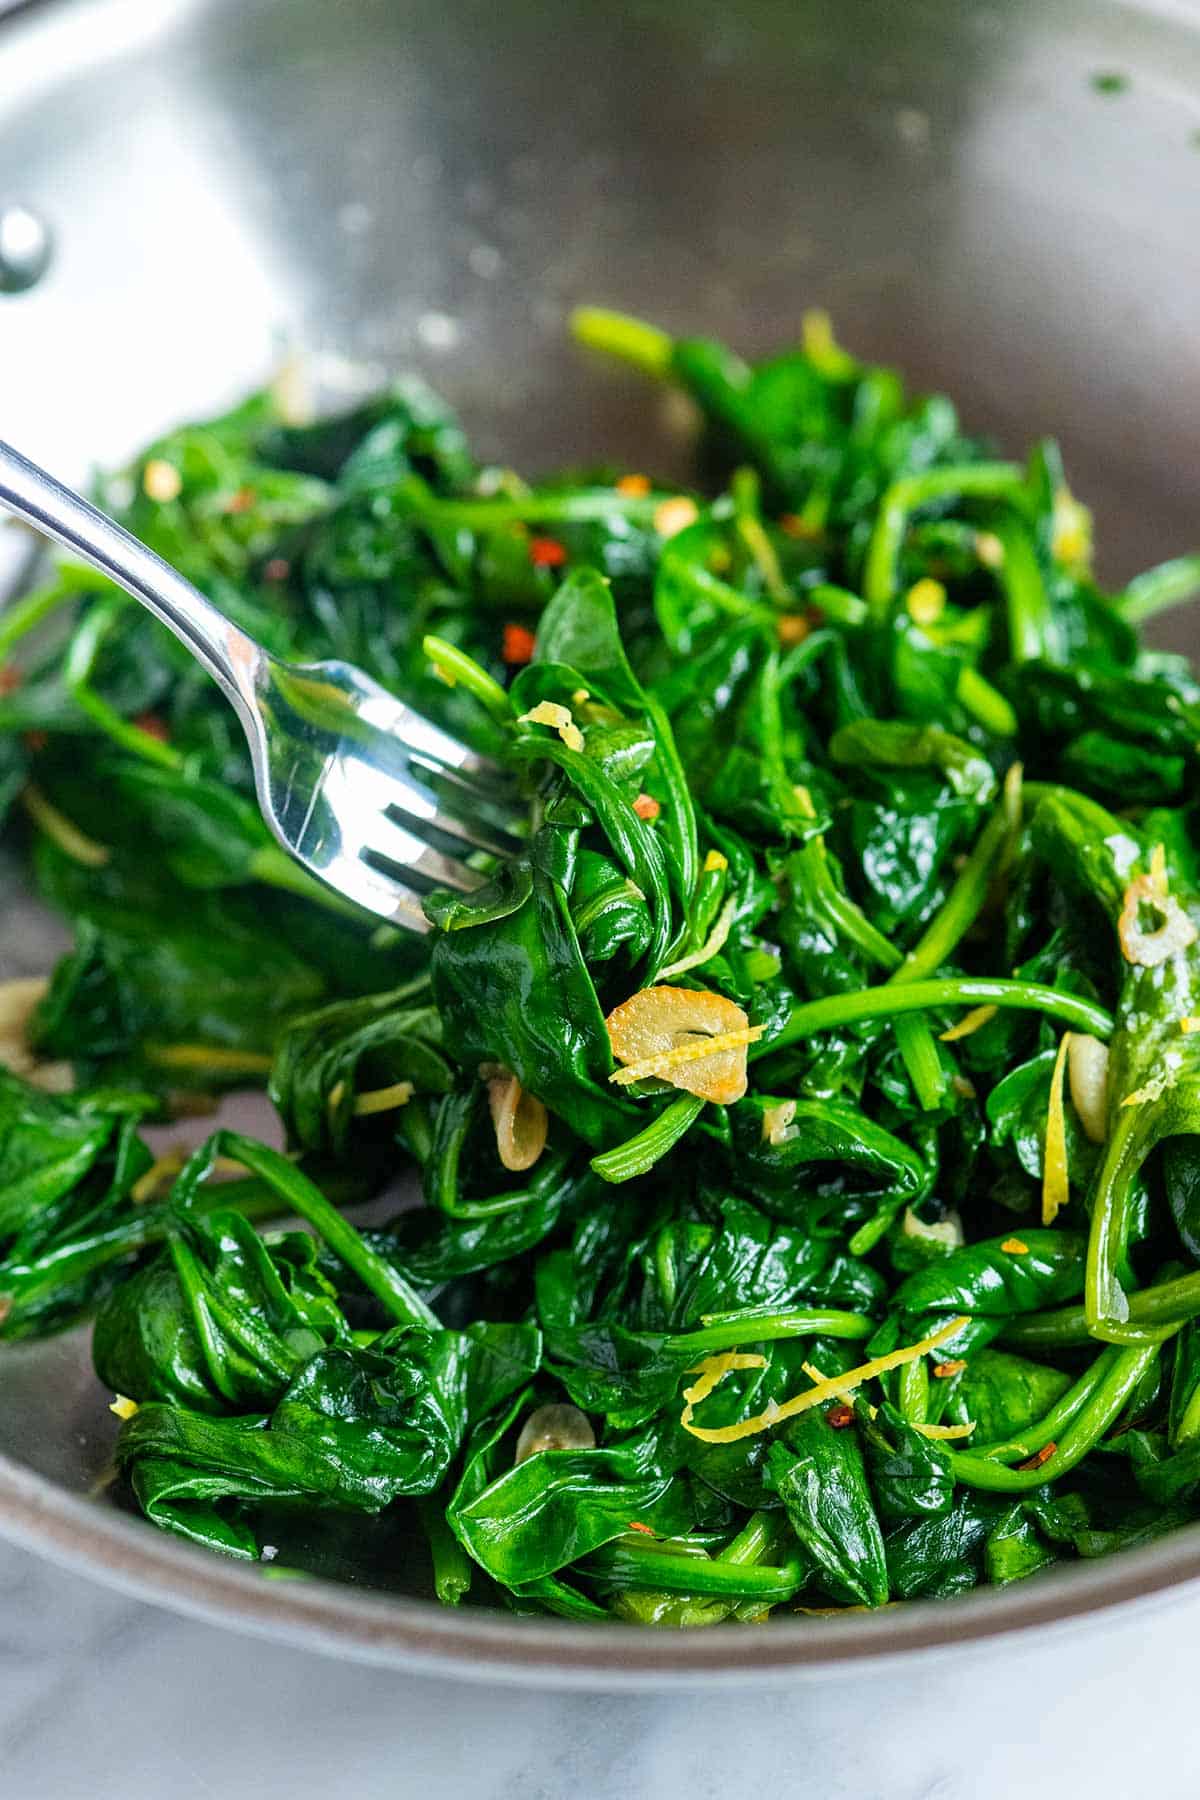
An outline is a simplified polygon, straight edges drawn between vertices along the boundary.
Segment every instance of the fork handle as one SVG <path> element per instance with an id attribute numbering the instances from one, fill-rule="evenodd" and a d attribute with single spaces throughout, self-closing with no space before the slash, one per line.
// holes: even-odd
<path id="1" fill-rule="evenodd" d="M 96 507 L 0 439 L 0 510 L 7 510 L 95 566 L 166 625 L 216 681 L 247 726 L 258 674 L 266 654 L 189 582 L 160 557 Z"/>

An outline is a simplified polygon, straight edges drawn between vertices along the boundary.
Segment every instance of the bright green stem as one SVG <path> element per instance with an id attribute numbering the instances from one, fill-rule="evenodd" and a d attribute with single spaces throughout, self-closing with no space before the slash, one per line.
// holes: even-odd
<path id="1" fill-rule="evenodd" d="M 1200 1271 L 1135 1292 L 1128 1296 L 1129 1316 L 1125 1328 L 1128 1340 L 1143 1343 L 1158 1342 L 1186 1320 L 1200 1315 Z M 1003 1342 L 1030 1350 L 1052 1350 L 1094 1342 L 1084 1305 L 1074 1305 L 1013 1319 L 1005 1328 Z"/>
<path id="2" fill-rule="evenodd" d="M 1024 476 L 1019 464 L 996 462 L 939 467 L 897 479 L 883 496 L 866 557 L 863 587 L 865 600 L 874 619 L 881 621 L 896 593 L 900 553 L 911 512 L 926 503 L 958 497 L 1018 501 L 1022 494 Z"/>
<path id="3" fill-rule="evenodd" d="M 778 1539 L 777 1520 L 773 1515 L 757 1510 L 721 1553 L 721 1560 L 728 1563 L 747 1565 L 761 1561 L 775 1546 Z"/>
<path id="4" fill-rule="evenodd" d="M 826 618 L 845 627 L 854 628 L 864 623 L 868 616 L 869 610 L 865 601 L 848 589 L 832 584 L 820 584 L 804 593 L 803 597 L 822 612 Z"/>
<path id="5" fill-rule="evenodd" d="M 1092 1393 L 1057 1441 L 1053 1454 L 1034 1469 L 1013 1469 L 976 1452 L 950 1452 L 950 1459 L 955 1478 L 966 1485 L 995 1492 L 1026 1492 L 1059 1478 L 1075 1467 L 1099 1442 L 1115 1422 L 1132 1393 L 1160 1353 L 1160 1344 L 1132 1346 L 1118 1351 Z"/>
<path id="6" fill-rule="evenodd" d="M 1196 1386 L 1193 1391 L 1183 1411 L 1178 1424 L 1171 1438 L 1172 1448 L 1178 1448 L 1195 1440 L 1200 1433 L 1200 1386 Z"/>
<path id="7" fill-rule="evenodd" d="M 832 922 L 840 933 L 859 948 L 868 959 L 883 968 L 895 969 L 901 961 L 901 954 L 886 936 L 875 927 L 862 910 L 831 878 L 823 900 Z"/>
<path id="8" fill-rule="evenodd" d="M 371 1249 L 358 1232 L 299 1169 L 274 1150 L 234 1132 L 221 1133 L 220 1150 L 262 1178 L 314 1229 L 328 1247 L 399 1322 L 440 1329 L 438 1316 L 393 1266 Z"/>
<path id="9" fill-rule="evenodd" d="M 460 685 L 473 695 L 499 724 L 512 724 L 515 712 L 508 694 L 492 676 L 460 648 L 433 634 L 424 636 L 422 643 L 423 654 L 452 686 Z"/>
<path id="10" fill-rule="evenodd" d="M 609 1183 L 620 1183 L 645 1173 L 682 1138 L 701 1112 L 705 1103 L 699 1096 L 685 1094 L 671 1104 L 643 1130 L 622 1144 L 591 1159 L 591 1169 Z"/>
<path id="11" fill-rule="evenodd" d="M 798 872 L 793 882 L 799 903 L 822 908 L 836 932 L 858 948 L 870 962 L 887 969 L 898 968 L 903 956 L 845 891 L 834 871 L 823 836 L 815 836 L 795 853 L 794 866 Z"/>
<path id="12" fill-rule="evenodd" d="M 690 585 L 717 609 L 730 617 L 755 620 L 774 633 L 778 622 L 778 610 L 771 605 L 752 599 L 713 573 L 701 561 L 688 558 L 686 562 L 687 578 Z M 683 559 L 683 551 L 673 548 L 677 540 L 669 540 L 663 556 L 664 564 L 673 554 Z"/>
<path id="13" fill-rule="evenodd" d="M 120 599 L 98 602 L 86 614 L 77 627 L 67 648 L 63 663 L 64 679 L 76 702 L 101 730 L 124 749 L 157 766 L 176 771 L 183 767 L 184 760 L 180 752 L 125 718 L 90 686 L 90 678 L 102 643 L 128 602 Z"/>
<path id="14" fill-rule="evenodd" d="M 672 1350 L 701 1357 L 749 1343 L 768 1342 L 813 1335 L 852 1340 L 869 1338 L 876 1328 L 876 1322 L 864 1314 L 838 1309 L 793 1309 L 761 1314 L 749 1312 L 684 1333 L 672 1335 L 668 1341 Z"/>
<path id="15" fill-rule="evenodd" d="M 906 1421 L 915 1425 L 924 1423 L 927 1419 L 929 1399 L 929 1366 L 926 1356 L 921 1356 L 901 1367 L 897 1379 L 897 1401 L 898 1409 Z"/>
<path id="16" fill-rule="evenodd" d="M 768 1054 L 820 1032 L 896 1015 L 952 1006 L 994 1005 L 1000 1008 L 1023 1008 L 1057 1018 L 1081 1031 L 1106 1040 L 1113 1030 L 1113 1018 L 1097 1004 L 1042 984 L 1007 979 L 955 976 L 896 985 L 888 984 L 816 1000 L 795 1007 L 782 1031 L 773 1039 L 750 1046 L 750 1058 Z"/>
<path id="17" fill-rule="evenodd" d="M 44 587 L 31 591 L 7 606 L 0 616 L 0 664 L 6 659 L 14 645 L 63 605 L 77 598 L 80 592 L 80 583 L 64 571 Z"/>
<path id="18" fill-rule="evenodd" d="M 0 1266 L 0 1298 L 11 1303 L 13 1319 L 19 1324 L 21 1315 L 47 1295 L 66 1291 L 83 1282 L 97 1270 L 163 1241 L 167 1234 L 170 1214 L 164 1205 L 146 1204 L 136 1207 L 130 1215 L 88 1237 L 51 1248 L 29 1264 Z M 277 1193 L 258 1180 L 215 1183 L 199 1191 L 191 1210 L 198 1217 L 217 1208 L 233 1208 L 249 1219 L 280 1214 L 281 1208 Z"/>
<path id="19" fill-rule="evenodd" d="M 645 901 L 641 891 L 635 884 L 626 878 L 614 881 L 613 885 L 601 889 L 581 905 L 572 914 L 572 922 L 577 935 L 582 936 L 591 925 L 611 908 L 625 905 L 630 901 Z"/>
<path id="20" fill-rule="evenodd" d="M 728 1617 L 748 1621 L 762 1621 L 771 1602 L 752 1599 L 690 1600 L 685 1596 L 668 1595 L 638 1588 L 615 1597 L 614 1612 L 632 1622 L 679 1629 L 712 1625 Z M 719 1555 L 722 1564 L 740 1566 L 762 1563 L 779 1554 L 788 1533 L 779 1515 L 758 1511 L 751 1515 L 744 1526 Z"/>
<path id="21" fill-rule="evenodd" d="M 1046 586 L 1029 531 L 1019 518 L 1009 515 L 998 520 L 992 528 L 1003 546 L 1004 556 L 998 574 L 1006 599 L 1010 656 L 1014 664 L 1035 660 L 1060 661 L 1058 635 Z"/>
<path id="22" fill-rule="evenodd" d="M 923 1110 L 931 1111 L 940 1106 L 945 1094 L 947 1078 L 933 1035 L 926 1020 L 918 1014 L 898 1016 L 895 1023 L 895 1032 L 898 1048 L 917 1099 Z"/>
<path id="23" fill-rule="evenodd" d="M 1119 1352 L 1114 1346 L 1101 1351 L 1075 1383 L 1041 1419 L 1029 1427 L 1018 1437 L 981 1446 L 973 1445 L 969 1454 L 1004 1463 L 1010 1463 L 1027 1459 L 1048 1442 L 1058 1442 L 1067 1425 L 1076 1418 L 1107 1374 Z"/>
<path id="24" fill-rule="evenodd" d="M 908 1203 L 908 1198 L 902 1195 L 889 1197 L 877 1209 L 875 1213 L 856 1230 L 848 1240 L 847 1248 L 850 1255 L 856 1257 L 866 1257 L 884 1236 L 898 1215 Z"/>
<path id="25" fill-rule="evenodd" d="M 761 486 L 756 470 L 747 467 L 735 470 L 731 478 L 730 489 L 737 532 L 754 563 L 767 593 L 778 606 L 785 607 L 791 604 L 792 594 L 783 576 L 775 548 L 763 525 L 760 510 Z"/>
<path id="26" fill-rule="evenodd" d="M 423 1498 L 417 1501 L 418 1513 L 429 1543 L 436 1596 L 443 1605 L 456 1606 L 464 1599 L 471 1586 L 474 1565 L 449 1526 L 443 1501 Z"/>
<path id="27" fill-rule="evenodd" d="M 986 679 L 973 665 L 964 663 L 960 671 L 956 685 L 956 697 L 960 705 L 986 730 L 996 736 L 1013 737 L 1018 733 L 1019 721 L 1015 710 L 1007 698 Z"/>
<path id="28" fill-rule="evenodd" d="M 906 984 L 931 976 L 946 961 L 978 917 L 987 897 L 995 865 L 1008 839 L 1011 821 L 1003 802 L 983 829 L 944 902 L 916 944 L 890 979 L 891 984 Z"/>
<path id="29" fill-rule="evenodd" d="M 593 307 L 578 307 L 570 317 L 570 330 L 576 341 L 588 347 L 614 356 L 655 377 L 665 378 L 670 372 L 673 355 L 673 340 L 662 330 L 630 316 L 611 310 Z"/>
<path id="30" fill-rule="evenodd" d="M 1158 613 L 1184 602 L 1200 591 L 1200 554 L 1190 554 L 1169 561 L 1147 571 L 1132 580 L 1122 594 L 1115 597 L 1114 604 L 1128 625 L 1139 625 Z"/>
<path id="31" fill-rule="evenodd" d="M 256 1365 L 284 1385 L 295 1375 L 298 1359 L 295 1355 L 281 1356 L 281 1340 L 260 1328 L 252 1315 L 224 1305 L 211 1289 L 206 1274 L 191 1248 L 174 1235 L 168 1238 L 168 1250 L 189 1306 L 209 1374 L 217 1390 L 231 1403 L 238 1398 L 228 1372 L 228 1359 L 222 1345 L 222 1338 L 236 1342 Z"/>
<path id="32" fill-rule="evenodd" d="M 616 1587 L 654 1588 L 662 1591 L 754 1600 L 772 1605 L 786 1600 L 797 1592 L 806 1578 L 805 1566 L 795 1558 L 776 1568 L 720 1558 L 713 1559 L 680 1555 L 650 1547 L 625 1544 L 605 1546 L 580 1565 L 581 1572 Z"/>
<path id="33" fill-rule="evenodd" d="M 1146 1151 L 1142 1107 L 1118 1108 L 1094 1184 L 1087 1259 L 1085 1309 L 1090 1335 L 1115 1343 L 1129 1342 L 1130 1302 L 1120 1282 L 1119 1271 L 1125 1259 L 1132 1218 L 1134 1178 Z"/>
<path id="34" fill-rule="evenodd" d="M 620 515 L 636 523 L 650 525 L 665 496 L 662 492 L 645 495 L 629 495 L 615 488 L 576 488 L 518 496 L 492 496 L 444 498 L 437 496 L 413 479 L 400 489 L 400 497 L 424 525 L 482 531 L 493 530 L 519 523 L 565 524 L 601 521 Z"/>

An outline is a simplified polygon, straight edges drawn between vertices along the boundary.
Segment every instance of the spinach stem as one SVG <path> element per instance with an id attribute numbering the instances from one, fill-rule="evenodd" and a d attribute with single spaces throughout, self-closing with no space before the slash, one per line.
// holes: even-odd
<path id="1" fill-rule="evenodd" d="M 916 944 L 889 980 L 894 984 L 904 984 L 930 977 L 949 957 L 978 917 L 987 897 L 995 865 L 1008 839 L 1011 825 L 1007 807 L 1003 801 L 984 827 L 944 902 Z"/>
<path id="2" fill-rule="evenodd" d="M 326 1244 L 401 1323 L 418 1324 L 431 1329 L 441 1328 L 436 1314 L 395 1268 L 369 1246 L 363 1238 L 304 1173 L 278 1153 L 241 1135 L 227 1130 L 216 1135 L 216 1154 L 225 1154 L 260 1176 L 313 1228 Z"/>
<path id="3" fill-rule="evenodd" d="M 948 1452 L 956 1479 L 969 1486 L 996 1492 L 1026 1492 L 1052 1481 L 1074 1468 L 1096 1445 L 1114 1423 L 1144 1375 L 1160 1354 L 1161 1346 L 1157 1342 L 1119 1349 L 1085 1402 L 1056 1443 L 1052 1454 L 1032 1468 L 1011 1468 L 978 1452 Z"/>
<path id="4" fill-rule="evenodd" d="M 1118 1351 L 1110 1346 L 1102 1350 L 1073 1385 L 1041 1419 L 1028 1427 L 1016 1437 L 983 1445 L 972 1445 L 971 1454 L 1007 1463 L 1028 1459 L 1045 1443 L 1058 1440 L 1065 1427 L 1077 1416 L 1107 1374 Z"/>
<path id="5" fill-rule="evenodd" d="M 1123 593 L 1115 597 L 1114 603 L 1122 618 L 1130 625 L 1140 625 L 1160 612 L 1186 601 L 1200 590 L 1200 555 L 1195 553 L 1173 559 L 1144 572 L 1130 581 Z"/>
<path id="6" fill-rule="evenodd" d="M 70 571 L 63 570 L 47 584 L 24 595 L 7 605 L 0 617 L 0 662 L 8 656 L 14 645 L 63 605 L 79 597 L 81 585 Z"/>
<path id="7" fill-rule="evenodd" d="M 705 1103 L 699 1096 L 684 1093 L 644 1129 L 620 1145 L 592 1157 L 590 1165 L 594 1172 L 610 1183 L 620 1183 L 645 1173 L 683 1137 L 699 1115 Z"/>
<path id="8" fill-rule="evenodd" d="M 852 591 L 834 584 L 822 583 L 803 593 L 803 597 L 834 623 L 850 628 L 856 628 L 865 622 L 869 615 L 869 610 L 865 601 Z"/>
<path id="9" fill-rule="evenodd" d="M 427 526 L 486 531 L 523 523 L 560 524 L 599 522 L 618 516 L 649 527 L 665 497 L 664 493 L 630 496 L 613 487 L 542 492 L 519 496 L 469 496 L 446 498 L 434 495 L 421 484 L 411 480 L 401 485 L 398 498 Z"/>
<path id="10" fill-rule="evenodd" d="M 898 1047 L 916 1097 L 923 1110 L 932 1111 L 940 1105 L 945 1095 L 947 1078 L 936 1043 L 927 1021 L 919 1015 L 911 1014 L 897 1017 L 894 1028 Z"/>
<path id="11" fill-rule="evenodd" d="M 512 724 L 514 717 L 514 708 L 507 692 L 477 661 L 443 638 L 430 634 L 422 639 L 423 653 L 450 685 L 461 685 L 476 698 L 499 724 Z"/>
<path id="12" fill-rule="evenodd" d="M 1019 721 L 1015 710 L 1007 698 L 984 677 L 972 664 L 964 663 L 957 678 L 955 692 L 958 702 L 986 730 L 999 737 L 1013 737 L 1018 733 Z"/>
<path id="13" fill-rule="evenodd" d="M 794 1008 L 782 1030 L 770 1039 L 761 1039 L 748 1050 L 752 1060 L 818 1033 L 881 1018 L 949 1006 L 991 1004 L 1001 1008 L 1024 1008 L 1053 1017 L 1101 1039 L 1108 1039 L 1114 1027 L 1111 1015 L 1096 1003 L 1043 984 L 999 978 L 949 976 L 894 986 L 888 984 L 807 1002 Z"/>
<path id="14" fill-rule="evenodd" d="M 1130 1301 L 1121 1284 L 1120 1271 L 1126 1257 L 1135 1203 L 1135 1177 L 1157 1134 L 1156 1116 L 1141 1105 L 1117 1110 L 1092 1187 L 1085 1298 L 1087 1322 L 1091 1335 L 1113 1342 L 1129 1342 Z"/>
<path id="15" fill-rule="evenodd" d="M 896 592 L 900 555 L 911 512 L 931 502 L 962 497 L 1017 502 L 1023 494 L 1024 476 L 1019 464 L 1003 462 L 983 462 L 975 464 L 949 465 L 898 478 L 883 495 L 867 551 L 863 584 L 864 598 L 874 620 L 881 623 Z"/>
<path id="16" fill-rule="evenodd" d="M 425 1497 L 417 1500 L 417 1510 L 428 1540 L 432 1562 L 434 1586 L 439 1601 L 445 1605 L 457 1605 L 464 1599 L 472 1583 L 474 1565 L 448 1523 L 444 1500 Z"/>
<path id="17" fill-rule="evenodd" d="M 1161 1337 L 1190 1318 L 1200 1316 L 1200 1271 L 1128 1294 L 1129 1316 L 1125 1326 L 1125 1342 L 1161 1341 Z M 1016 1317 L 1006 1326 L 1003 1336 L 1006 1343 L 1030 1349 L 1050 1349 L 1085 1344 L 1095 1339 L 1083 1304 Z"/>
<path id="18" fill-rule="evenodd" d="M 802 1336 L 815 1335 L 854 1340 L 869 1338 L 877 1323 L 865 1314 L 839 1309 L 794 1309 L 768 1313 L 756 1313 L 752 1310 L 689 1332 L 671 1335 L 669 1341 L 672 1350 L 701 1357 L 746 1343 L 777 1341 Z"/>
<path id="19" fill-rule="evenodd" d="M 581 1571 L 615 1587 L 653 1588 L 668 1592 L 750 1599 L 771 1603 L 785 1601 L 797 1592 L 806 1578 L 805 1566 L 795 1557 L 777 1567 L 724 1559 L 685 1556 L 650 1547 L 624 1543 L 599 1549 L 580 1565 Z"/>
<path id="20" fill-rule="evenodd" d="M 670 372 L 674 348 L 673 341 L 667 333 L 638 319 L 609 309 L 581 306 L 572 311 L 569 328 L 576 341 L 585 346 L 612 355 L 653 376 L 666 377 Z"/>
<path id="21" fill-rule="evenodd" d="M 1010 658 L 1015 665 L 1034 660 L 1053 662 L 1060 660 L 1058 637 L 1049 597 L 1030 533 L 1023 520 L 1011 512 L 997 519 L 991 528 L 1004 550 L 998 573 L 1006 600 Z"/>
<path id="22" fill-rule="evenodd" d="M 123 716 L 91 686 L 91 676 L 103 641 L 129 602 L 115 596 L 91 606 L 79 623 L 67 647 L 62 666 L 64 679 L 78 705 L 105 734 L 124 749 L 157 766 L 176 771 L 183 769 L 184 759 L 177 750 Z"/>

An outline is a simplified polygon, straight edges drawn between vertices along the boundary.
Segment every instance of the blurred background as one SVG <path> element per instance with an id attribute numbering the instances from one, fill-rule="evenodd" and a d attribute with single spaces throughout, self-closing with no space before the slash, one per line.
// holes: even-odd
<path id="1" fill-rule="evenodd" d="M 1200 249 L 1200 17 L 1192 4 L 1107 5 L 1104 0 L 690 0 L 627 0 L 617 7 L 574 0 L 337 0 L 42 0 L 9 17 L 0 37 L 0 199 L 31 205 L 56 234 L 50 274 L 28 295 L 0 300 L 0 357 L 8 435 L 67 475 L 125 454 L 172 419 L 213 410 L 259 380 L 284 349 L 304 347 L 325 384 L 371 383 L 401 365 L 419 367 L 459 405 L 483 453 L 536 467 L 603 449 L 643 466 L 679 453 L 640 381 L 588 365 L 565 341 L 566 312 L 584 299 L 647 315 L 680 332 L 722 334 L 751 354 L 789 340 L 806 306 L 827 306 L 843 339 L 866 355 L 902 363 L 917 386 L 946 386 L 970 419 L 1015 451 L 1049 428 L 1063 436 L 1077 487 L 1100 511 L 1102 546 L 1114 577 L 1193 544 L 1200 343 L 1194 328 Z"/>

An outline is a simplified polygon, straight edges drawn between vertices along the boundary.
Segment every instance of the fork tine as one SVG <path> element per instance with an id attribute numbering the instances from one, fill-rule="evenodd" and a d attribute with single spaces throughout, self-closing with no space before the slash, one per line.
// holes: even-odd
<path id="1" fill-rule="evenodd" d="M 435 849 L 416 834 L 384 815 L 380 815 L 369 824 L 359 854 L 373 866 L 377 858 L 406 872 L 462 892 L 469 892 L 482 884 L 483 877 L 464 863 Z"/>
<path id="2" fill-rule="evenodd" d="M 447 768 L 487 780 L 508 779 L 507 772 L 491 759 L 476 752 L 445 732 L 408 706 L 382 691 L 359 699 L 358 715 L 399 741 L 408 752 L 414 752 Z"/>
<path id="3" fill-rule="evenodd" d="M 514 828 L 520 821 L 520 814 L 511 813 L 511 828 L 500 808 L 482 803 L 478 791 L 446 773 L 434 777 L 438 784 L 436 789 L 410 771 L 396 781 L 394 794 L 387 803 L 387 808 L 402 823 L 422 823 L 439 835 L 471 848 L 485 850 L 497 856 L 515 855 L 522 846 L 522 840 Z"/>
<path id="4" fill-rule="evenodd" d="M 505 817 L 524 821 L 527 809 L 518 781 L 511 772 L 494 765 L 495 774 L 473 772 L 451 767 L 428 756 L 418 748 L 409 753 L 407 768 L 412 778 L 424 782 L 433 792 L 450 798 L 458 805 L 474 813 L 483 807 L 494 820 L 503 821 Z"/>
<path id="5" fill-rule="evenodd" d="M 514 855 L 521 847 L 521 839 L 490 822 L 470 787 L 454 782 L 454 811 L 444 805 L 444 798 L 406 769 L 374 767 L 357 761 L 351 771 L 333 771 L 327 781 L 327 791 L 332 790 L 341 812 L 362 821 L 355 834 L 355 848 L 380 848 L 375 817 L 409 833 L 411 855 L 416 857 L 425 846 L 435 852 L 439 847 L 432 839 L 443 838 L 443 850 L 452 857 L 456 847 L 464 857 L 471 848 L 501 856 Z M 409 862 L 409 853 L 401 854 L 401 841 L 393 836 L 389 857 L 396 862 Z M 339 789 L 343 788 L 354 806 L 343 806 Z"/>
<path id="6" fill-rule="evenodd" d="M 387 817 L 400 826 L 417 831 L 418 835 L 429 834 L 430 839 L 442 839 L 447 854 L 458 853 L 464 857 L 473 851 L 481 851 L 495 857 L 504 858 L 518 853 L 522 847 L 520 841 L 500 831 L 491 831 L 484 825 L 466 822 L 445 811 L 416 814 L 408 811 L 403 801 L 399 799 L 389 807 Z"/>
<path id="7" fill-rule="evenodd" d="M 319 873 L 320 878 L 340 894 L 352 900 L 365 909 L 392 923 L 422 934 L 428 934 L 433 928 L 424 914 L 421 896 L 398 880 L 374 868 L 357 856 L 345 856 Z"/>

